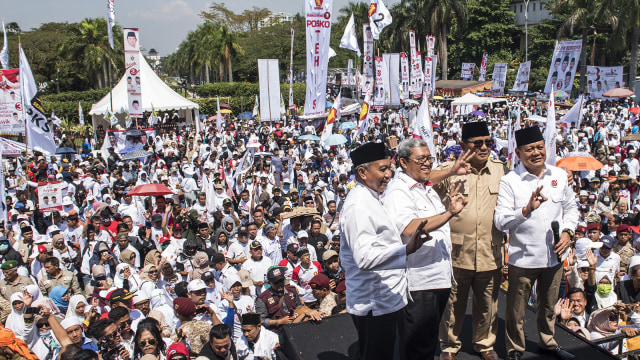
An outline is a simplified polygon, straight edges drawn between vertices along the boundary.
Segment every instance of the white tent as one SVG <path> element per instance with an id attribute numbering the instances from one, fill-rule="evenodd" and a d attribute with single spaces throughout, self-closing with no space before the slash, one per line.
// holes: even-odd
<path id="1" fill-rule="evenodd" d="M 199 105 L 193 102 L 188 100 L 173 90 L 159 78 L 145 60 L 143 56 L 141 56 L 140 76 L 141 80 L 142 102 L 142 111 L 152 111 L 152 106 L 157 111 L 175 110 L 179 114 L 180 118 L 185 118 L 187 123 L 195 124 L 199 132 Z M 89 113 L 92 117 L 93 125 L 95 130 L 97 125 L 102 125 L 105 129 L 111 127 L 110 123 L 103 117 L 113 105 L 113 112 L 117 115 L 119 123 L 124 129 L 125 125 L 124 114 L 120 112 L 123 108 L 128 110 L 127 77 L 126 73 L 112 91 L 92 106 L 91 110 Z"/>
<path id="2" fill-rule="evenodd" d="M 463 96 L 458 98 L 457 98 L 453 101 L 452 101 L 451 105 L 481 105 L 487 103 L 486 99 L 478 96 L 471 93 L 468 93 Z"/>

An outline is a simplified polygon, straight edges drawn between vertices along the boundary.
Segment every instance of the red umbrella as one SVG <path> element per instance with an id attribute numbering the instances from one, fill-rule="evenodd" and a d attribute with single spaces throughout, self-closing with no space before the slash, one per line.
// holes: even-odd
<path id="1" fill-rule="evenodd" d="M 154 196 L 171 195 L 175 194 L 168 188 L 162 184 L 145 184 L 141 185 L 138 185 L 127 194 L 134 196 Z"/>
<path id="2" fill-rule="evenodd" d="M 634 92 L 628 89 L 620 88 L 616 88 L 609 90 L 604 93 L 603 96 L 607 97 L 622 98 L 629 97 L 635 94 L 634 93 Z"/>
<path id="3" fill-rule="evenodd" d="M 629 109 L 629 112 L 634 113 L 640 113 L 640 107 L 631 107 L 633 108 Z"/>
<path id="4" fill-rule="evenodd" d="M 228 104 L 224 103 L 220 103 L 220 107 L 223 108 L 231 109 L 231 106 Z"/>

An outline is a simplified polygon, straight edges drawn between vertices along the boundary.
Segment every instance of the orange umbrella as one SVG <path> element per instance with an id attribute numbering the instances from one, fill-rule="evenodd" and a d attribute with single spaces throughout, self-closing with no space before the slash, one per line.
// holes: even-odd
<path id="1" fill-rule="evenodd" d="M 592 157 L 580 156 L 569 156 L 571 157 L 562 158 L 556 162 L 556 166 L 561 168 L 565 168 L 569 170 L 576 171 L 582 171 L 597 170 L 602 168 L 603 164 L 599 161 Z"/>
<path id="2" fill-rule="evenodd" d="M 622 98 L 629 97 L 635 94 L 634 93 L 634 92 L 628 89 L 622 88 L 615 88 L 609 90 L 602 94 L 606 97 Z"/>
<path id="3" fill-rule="evenodd" d="M 154 196 L 171 195 L 174 193 L 168 188 L 162 184 L 142 184 L 144 185 L 139 185 L 129 192 L 128 194 L 132 196 Z"/>
<path id="4" fill-rule="evenodd" d="M 629 109 L 629 112 L 634 113 L 640 113 L 640 107 L 631 107 L 633 108 Z"/>

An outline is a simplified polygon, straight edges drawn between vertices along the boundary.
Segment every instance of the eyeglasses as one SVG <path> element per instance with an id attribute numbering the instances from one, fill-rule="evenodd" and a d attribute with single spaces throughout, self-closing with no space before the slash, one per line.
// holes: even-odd
<path id="1" fill-rule="evenodd" d="M 474 144 L 472 145 L 476 148 L 481 148 L 483 144 L 490 148 L 493 146 L 494 142 L 493 138 L 488 140 L 482 140 L 472 141 L 474 142 L 467 141 L 467 144 Z"/>
<path id="2" fill-rule="evenodd" d="M 125 321 L 120 324 L 119 329 L 122 330 L 131 325 L 132 324 L 132 320 L 130 319 L 126 321 Z"/>
<path id="3" fill-rule="evenodd" d="M 409 159 L 420 165 L 424 164 L 428 162 L 431 163 L 434 161 L 434 157 L 432 156 L 423 156 L 425 157 L 415 158 L 407 157 L 407 159 Z"/>
<path id="4" fill-rule="evenodd" d="M 50 324 L 47 322 L 41 322 L 43 323 L 38 323 L 37 322 L 36 327 L 39 329 L 46 326 L 46 327 L 50 327 Z"/>
<path id="5" fill-rule="evenodd" d="M 579 268 L 578 271 L 581 272 L 588 272 L 589 270 L 589 268 Z"/>
<path id="6" fill-rule="evenodd" d="M 149 274 L 156 274 L 159 272 L 156 270 L 153 270 L 149 271 Z"/>
<path id="7" fill-rule="evenodd" d="M 116 331 L 115 331 L 108 335 L 104 335 L 103 337 L 106 341 L 107 340 L 115 339 L 115 338 L 118 333 L 119 335 L 121 331 L 120 328 L 117 328 Z"/>
<path id="8" fill-rule="evenodd" d="M 143 340 L 139 341 L 139 346 L 141 347 L 145 347 L 147 344 L 151 346 L 155 346 L 156 344 L 156 340 L 154 339 L 151 339 L 147 340 Z"/>

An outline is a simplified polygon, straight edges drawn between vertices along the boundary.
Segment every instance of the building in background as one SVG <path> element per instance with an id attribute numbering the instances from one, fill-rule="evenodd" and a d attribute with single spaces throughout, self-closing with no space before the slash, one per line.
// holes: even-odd
<path id="1" fill-rule="evenodd" d="M 274 13 L 263 19 L 259 21 L 258 26 L 258 30 L 267 27 L 277 24 L 287 22 L 291 22 L 294 15 L 290 13 L 282 12 L 277 12 L 279 13 Z"/>

